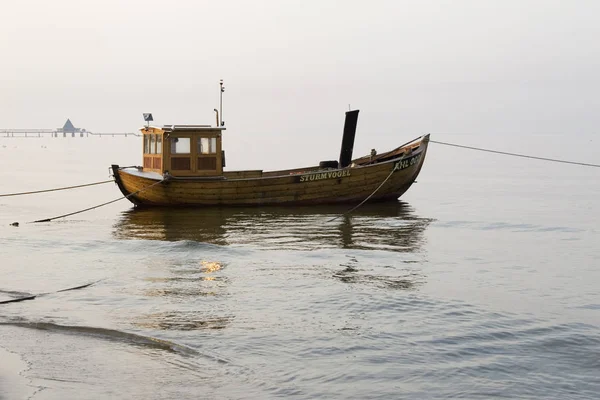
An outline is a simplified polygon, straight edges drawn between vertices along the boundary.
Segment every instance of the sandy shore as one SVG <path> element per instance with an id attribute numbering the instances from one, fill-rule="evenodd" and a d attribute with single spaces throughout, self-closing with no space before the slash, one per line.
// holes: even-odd
<path id="1" fill-rule="evenodd" d="M 33 387 L 28 386 L 29 381 L 20 374 L 27 369 L 27 364 L 22 360 L 20 356 L 0 346 L 0 400 L 25 399 L 29 398 L 35 390 Z"/>

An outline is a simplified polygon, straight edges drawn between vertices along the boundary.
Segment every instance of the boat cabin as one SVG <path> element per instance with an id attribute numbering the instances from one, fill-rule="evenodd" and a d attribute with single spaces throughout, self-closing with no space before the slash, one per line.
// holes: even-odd
<path id="1" fill-rule="evenodd" d="M 222 132 L 226 128 L 207 125 L 166 125 L 161 128 L 149 126 L 140 129 L 143 136 L 143 170 L 158 173 L 162 175 L 166 173 L 174 177 L 217 176 L 222 176 L 225 163 L 224 153 L 222 149 Z"/>

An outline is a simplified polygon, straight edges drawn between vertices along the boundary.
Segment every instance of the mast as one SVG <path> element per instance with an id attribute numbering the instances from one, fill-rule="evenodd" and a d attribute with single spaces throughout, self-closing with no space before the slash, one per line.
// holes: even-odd
<path id="1" fill-rule="evenodd" d="M 223 82 L 223 79 L 221 79 L 220 82 L 220 104 L 219 109 L 220 121 L 219 126 L 224 126 L 222 109 L 223 93 L 225 89 Z"/>

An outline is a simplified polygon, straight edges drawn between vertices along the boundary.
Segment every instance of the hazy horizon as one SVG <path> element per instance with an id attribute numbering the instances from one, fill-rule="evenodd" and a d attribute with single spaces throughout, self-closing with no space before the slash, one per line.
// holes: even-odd
<path id="1" fill-rule="evenodd" d="M 315 142 L 327 147 L 338 147 L 345 110 L 360 109 L 357 142 L 358 151 L 392 146 L 423 133 L 534 133 L 593 134 L 597 131 L 600 81 L 598 77 L 600 28 L 596 22 L 600 3 L 593 1 L 375 1 L 368 4 L 356 1 L 159 2 L 141 1 L 81 1 L 58 0 L 53 2 L 31 1 L 4 3 L 0 8 L 4 17 L 0 30 L 3 61 L 0 67 L 0 128 L 57 128 L 69 117 L 75 126 L 98 132 L 132 132 L 143 124 L 142 112 L 153 112 L 156 124 L 189 123 L 214 123 L 213 109 L 218 107 L 218 80 L 225 79 L 224 115 L 227 149 L 238 158 L 251 146 L 259 153 L 285 140 L 286 147 L 302 152 L 313 151 Z"/>

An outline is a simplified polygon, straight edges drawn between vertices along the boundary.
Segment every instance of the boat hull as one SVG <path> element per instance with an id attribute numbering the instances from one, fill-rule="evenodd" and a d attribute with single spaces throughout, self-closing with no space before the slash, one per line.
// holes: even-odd
<path id="1" fill-rule="evenodd" d="M 305 171 L 285 171 L 265 173 L 262 177 L 235 179 L 186 178 L 182 179 L 171 178 L 164 180 L 159 176 L 147 176 L 135 170 L 120 168 L 116 165 L 112 166 L 115 181 L 124 195 L 137 206 L 250 206 L 277 205 L 303 205 L 349 203 L 359 203 L 375 192 L 369 201 L 396 200 L 407 191 L 416 179 L 424 163 L 428 141 L 424 137 L 415 149 L 394 158 L 377 163 L 331 170 L 309 169 Z"/>

